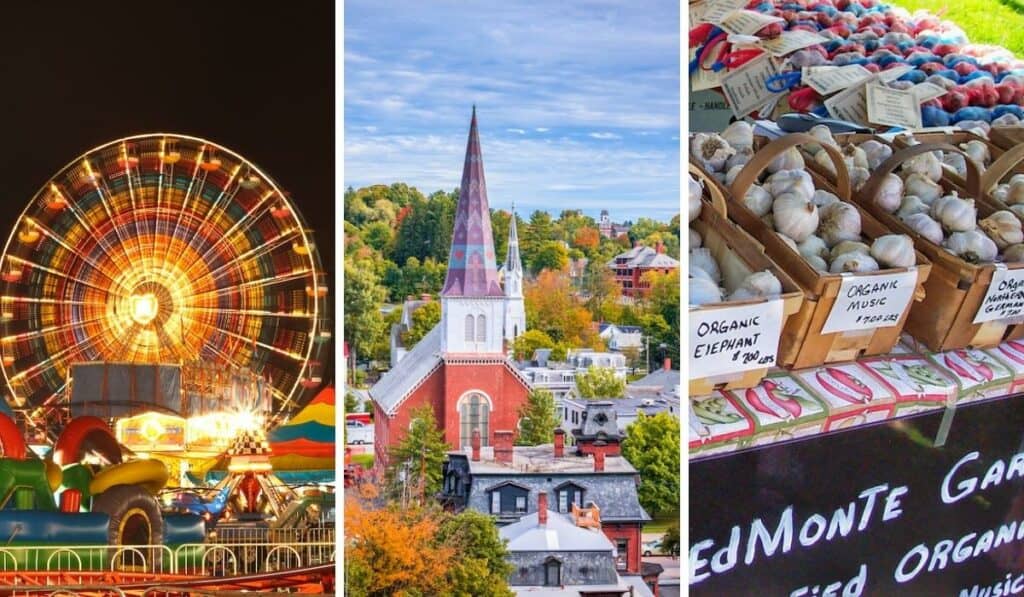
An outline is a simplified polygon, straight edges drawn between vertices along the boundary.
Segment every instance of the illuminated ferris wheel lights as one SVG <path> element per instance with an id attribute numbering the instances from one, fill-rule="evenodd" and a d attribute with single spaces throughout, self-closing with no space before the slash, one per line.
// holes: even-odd
<path id="1" fill-rule="evenodd" d="M 277 219 L 284 219 L 288 218 L 291 212 L 285 204 L 280 204 L 270 209 L 271 216 Z"/>
<path id="2" fill-rule="evenodd" d="M 165 164 L 172 165 L 178 162 L 181 158 L 180 152 L 174 151 L 168 152 L 160 152 L 160 160 Z"/>
<path id="3" fill-rule="evenodd" d="M 159 310 L 159 304 L 156 296 L 151 293 L 135 295 L 130 298 L 131 312 L 131 318 L 137 323 L 144 326 L 149 324 L 157 317 Z"/>
<path id="4" fill-rule="evenodd" d="M 22 278 L 23 274 L 22 269 L 13 267 L 5 272 L 1 276 L 4 282 L 15 283 L 19 282 Z"/>
<path id="5" fill-rule="evenodd" d="M 34 245 L 39 241 L 41 234 L 35 226 L 30 221 L 27 226 L 22 229 L 18 234 L 18 238 L 21 243 L 28 245 Z"/>
<path id="6" fill-rule="evenodd" d="M 323 285 L 318 285 L 315 289 L 311 286 L 306 286 L 306 292 L 307 296 L 313 297 L 320 298 L 327 296 L 328 292 L 328 287 Z"/>
<path id="7" fill-rule="evenodd" d="M 246 189 L 253 189 L 259 186 L 261 179 L 257 175 L 253 174 L 249 174 L 239 179 L 239 186 Z"/>
<path id="8" fill-rule="evenodd" d="M 205 171 L 210 172 L 218 170 L 222 164 L 220 158 L 210 155 L 212 156 L 208 159 L 199 163 L 199 167 Z"/>

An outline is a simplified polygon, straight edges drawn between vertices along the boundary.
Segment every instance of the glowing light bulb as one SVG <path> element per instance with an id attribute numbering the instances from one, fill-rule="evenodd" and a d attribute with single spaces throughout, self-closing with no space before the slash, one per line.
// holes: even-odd
<path id="1" fill-rule="evenodd" d="M 147 325 L 155 319 L 158 313 L 159 306 L 156 297 L 152 294 L 145 294 L 141 295 L 133 295 L 130 300 L 131 317 L 137 323 L 141 325 Z"/>

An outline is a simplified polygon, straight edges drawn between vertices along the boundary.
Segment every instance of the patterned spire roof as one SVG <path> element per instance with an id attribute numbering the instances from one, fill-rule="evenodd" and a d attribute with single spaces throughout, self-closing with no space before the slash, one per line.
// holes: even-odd
<path id="1" fill-rule="evenodd" d="M 520 258 L 515 208 L 513 202 L 511 217 L 506 259 L 504 265 L 505 271 L 522 271 L 522 266 Z"/>
<path id="2" fill-rule="evenodd" d="M 445 283 L 441 295 L 447 297 L 502 297 L 503 293 L 498 280 L 488 202 L 484 175 L 481 149 L 474 105 L 467 146 L 458 204 L 456 209 L 452 243 Z"/>

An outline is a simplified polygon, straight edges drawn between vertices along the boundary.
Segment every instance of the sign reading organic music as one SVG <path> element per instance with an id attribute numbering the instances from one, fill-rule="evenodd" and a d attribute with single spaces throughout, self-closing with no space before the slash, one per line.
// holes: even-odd
<path id="1" fill-rule="evenodd" d="M 690 496 L 689 593 L 693 595 L 761 594 L 806 597 L 873 595 L 947 595 L 971 597 L 1024 594 L 1024 399 L 1020 396 L 960 406 L 946 435 L 940 433 L 942 410 L 878 425 L 689 462 Z"/>
<path id="2" fill-rule="evenodd" d="M 689 310 L 689 371 L 690 379 L 698 379 L 774 366 L 782 327 L 783 305 L 782 299 L 724 307 L 698 308 Z"/>
<path id="3" fill-rule="evenodd" d="M 185 449 L 185 418 L 154 412 L 149 412 L 135 416 L 118 420 L 116 426 L 116 435 L 119 442 L 134 451 L 179 451 Z"/>
<path id="4" fill-rule="evenodd" d="M 1024 269 L 1009 270 L 1004 267 L 999 267 L 994 271 L 990 285 L 984 299 L 975 316 L 974 323 L 979 323 L 1019 318 L 1024 316 Z"/>
<path id="5" fill-rule="evenodd" d="M 907 271 L 888 274 L 859 276 L 853 275 L 843 276 L 836 300 L 822 329 L 822 333 L 828 333 L 893 326 L 898 324 L 913 296 L 917 280 L 917 270 L 911 269 Z"/>

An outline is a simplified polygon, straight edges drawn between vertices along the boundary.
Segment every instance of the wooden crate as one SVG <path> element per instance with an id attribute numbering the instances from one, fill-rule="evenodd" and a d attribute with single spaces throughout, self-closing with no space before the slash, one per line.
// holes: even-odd
<path id="1" fill-rule="evenodd" d="M 843 275 L 818 272 L 779 237 L 776 232 L 752 212 L 739 200 L 773 158 L 788 148 L 819 141 L 807 134 L 789 134 L 759 146 L 754 156 L 733 182 L 728 198 L 730 218 L 762 244 L 766 254 L 791 276 L 804 293 L 805 299 L 800 311 L 786 322 L 779 355 L 780 363 L 788 367 L 801 368 L 889 353 L 897 343 L 912 304 L 924 298 L 924 284 L 932 267 L 925 256 L 917 252 L 917 288 L 913 300 L 894 326 L 824 334 L 822 330 L 839 293 Z M 857 204 L 850 202 L 849 177 L 839 152 L 831 147 L 825 147 L 834 162 L 839 177 L 835 185 L 830 184 L 813 170 L 809 170 L 816 187 L 834 192 L 844 201 L 856 206 L 862 219 L 862 236 L 870 240 L 891 233 L 891 229 L 882 225 Z M 903 271 L 910 268 L 897 268 L 856 275 L 864 278 Z"/>
<path id="2" fill-rule="evenodd" d="M 935 150 L 960 152 L 959 148 L 945 143 L 924 143 L 900 149 L 874 171 L 871 178 L 853 198 L 885 226 L 913 238 L 917 249 L 932 261 L 932 271 L 925 284 L 926 294 L 923 301 L 914 305 L 906 324 L 907 331 L 934 352 L 971 347 L 988 347 L 998 345 L 1014 326 L 1001 322 L 973 323 L 973 319 L 986 294 L 996 268 L 995 264 L 971 264 L 917 234 L 897 217 L 879 208 L 873 200 L 884 178 L 906 160 L 916 155 Z M 968 159 L 968 177 L 965 181 L 967 196 L 975 198 L 979 218 L 987 217 L 997 209 L 988 203 L 977 199 L 981 194 L 981 177 L 975 165 Z M 940 183 L 947 192 L 961 189 L 944 176 Z M 1024 268 L 1024 263 L 1005 265 L 1010 269 Z"/>
<path id="3" fill-rule="evenodd" d="M 727 258 L 742 265 L 736 269 L 749 274 L 758 271 L 770 271 L 781 281 L 783 290 L 783 330 L 790 317 L 799 311 L 803 298 L 803 293 L 791 278 L 765 255 L 754 240 L 726 217 L 726 200 L 720 187 L 694 165 L 690 163 L 690 172 L 704 182 L 704 203 L 700 216 L 689 225 L 701 234 L 704 245 L 720 263 Z M 771 369 L 767 367 L 733 374 L 693 379 L 689 380 L 689 396 L 703 396 L 718 390 L 749 388 L 758 385 Z M 731 302 L 718 305 L 703 305 L 702 309 L 722 308 L 761 302 L 767 299 Z"/>

